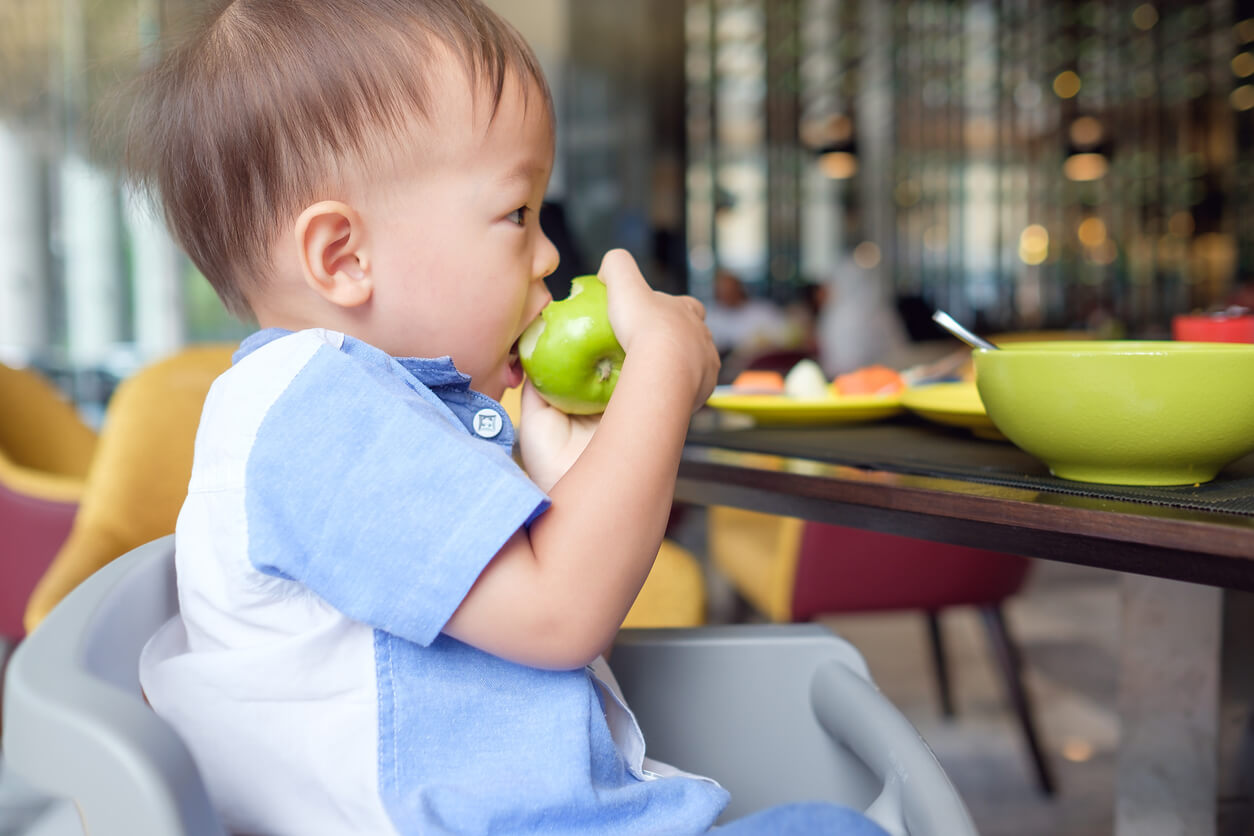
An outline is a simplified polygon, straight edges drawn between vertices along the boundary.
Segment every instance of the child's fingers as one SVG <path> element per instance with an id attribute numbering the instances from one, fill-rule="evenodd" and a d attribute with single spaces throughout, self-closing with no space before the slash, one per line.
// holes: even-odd
<path id="1" fill-rule="evenodd" d="M 526 379 L 522 388 L 520 404 L 520 411 L 524 414 L 547 406 L 547 404 L 540 395 L 530 379 Z"/>

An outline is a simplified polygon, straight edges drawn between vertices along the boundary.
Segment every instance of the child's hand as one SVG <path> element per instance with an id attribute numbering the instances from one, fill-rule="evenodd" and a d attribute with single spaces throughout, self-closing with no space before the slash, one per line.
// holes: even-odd
<path id="1" fill-rule="evenodd" d="M 607 286 L 609 315 L 615 334 L 630 359 L 634 349 L 639 354 L 647 352 L 656 375 L 676 378 L 686 384 L 692 393 L 691 406 L 693 412 L 705 403 L 716 382 L 721 363 L 708 328 L 704 323 L 705 309 L 699 301 L 690 296 L 680 296 L 651 290 L 631 255 L 623 249 L 608 251 L 601 264 L 598 275 Z"/>
<path id="2" fill-rule="evenodd" d="M 585 449 L 600 421 L 601 415 L 569 415 L 547 403 L 528 380 L 522 389 L 518 435 L 518 442 L 524 468 L 532 480 L 545 492 L 549 492 Z"/>
<path id="3" fill-rule="evenodd" d="M 626 251 L 608 252 L 598 275 L 607 286 L 610 321 L 626 356 L 605 413 L 599 417 L 571 417 L 545 404 L 529 383 L 522 392 L 519 443 L 525 469 L 551 497 L 553 504 L 528 527 L 518 531 L 483 572 L 444 629 L 450 636 L 507 659 L 544 668 L 569 669 L 585 666 L 609 645 L 644 583 L 664 535 L 672 503 L 677 472 L 692 411 L 704 403 L 715 383 L 720 362 L 697 299 L 652 291 Z"/>

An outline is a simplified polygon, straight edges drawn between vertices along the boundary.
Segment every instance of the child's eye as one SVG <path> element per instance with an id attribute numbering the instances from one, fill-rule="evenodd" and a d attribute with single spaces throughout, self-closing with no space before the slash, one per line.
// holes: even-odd
<path id="1" fill-rule="evenodd" d="M 530 210 L 525 206 L 516 209 L 507 215 L 507 219 L 519 226 L 525 226 L 527 214 Z"/>

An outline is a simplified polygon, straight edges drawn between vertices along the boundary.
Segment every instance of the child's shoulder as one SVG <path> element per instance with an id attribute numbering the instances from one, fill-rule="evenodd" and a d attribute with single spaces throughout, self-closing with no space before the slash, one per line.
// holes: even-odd
<path id="1" fill-rule="evenodd" d="M 201 423 L 236 423 L 247 414 L 256 413 L 254 420 L 293 388 L 293 383 L 312 372 L 317 376 L 316 368 L 327 364 L 339 365 L 336 336 L 312 331 L 282 332 L 272 329 L 268 332 L 259 332 L 244 340 L 234 356 L 232 365 L 214 381 L 207 396 Z"/>
<path id="2" fill-rule="evenodd" d="M 268 329 L 256 333 L 244 340 L 235 354 L 232 365 L 219 379 L 220 388 L 229 388 L 238 395 L 241 391 L 256 390 L 278 392 L 284 389 L 317 358 L 318 365 L 342 363 L 343 334 L 319 329 L 311 329 L 293 332 L 276 329 Z"/>

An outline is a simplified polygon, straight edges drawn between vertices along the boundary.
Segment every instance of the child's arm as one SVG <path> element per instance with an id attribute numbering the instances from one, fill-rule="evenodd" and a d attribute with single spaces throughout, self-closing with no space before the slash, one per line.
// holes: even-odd
<path id="1" fill-rule="evenodd" d="M 671 505 L 678 464 L 691 413 L 705 401 L 716 382 L 719 360 L 703 318 L 703 307 L 694 299 L 651 291 L 629 254 L 616 250 L 605 257 L 599 274 L 608 287 L 611 323 L 627 354 L 614 394 L 587 447 L 549 491 L 553 505 L 527 530 L 520 530 L 493 559 L 445 627 L 446 634 L 502 657 L 533 666 L 560 669 L 584 666 L 609 645 L 648 574 L 664 532 Z"/>

